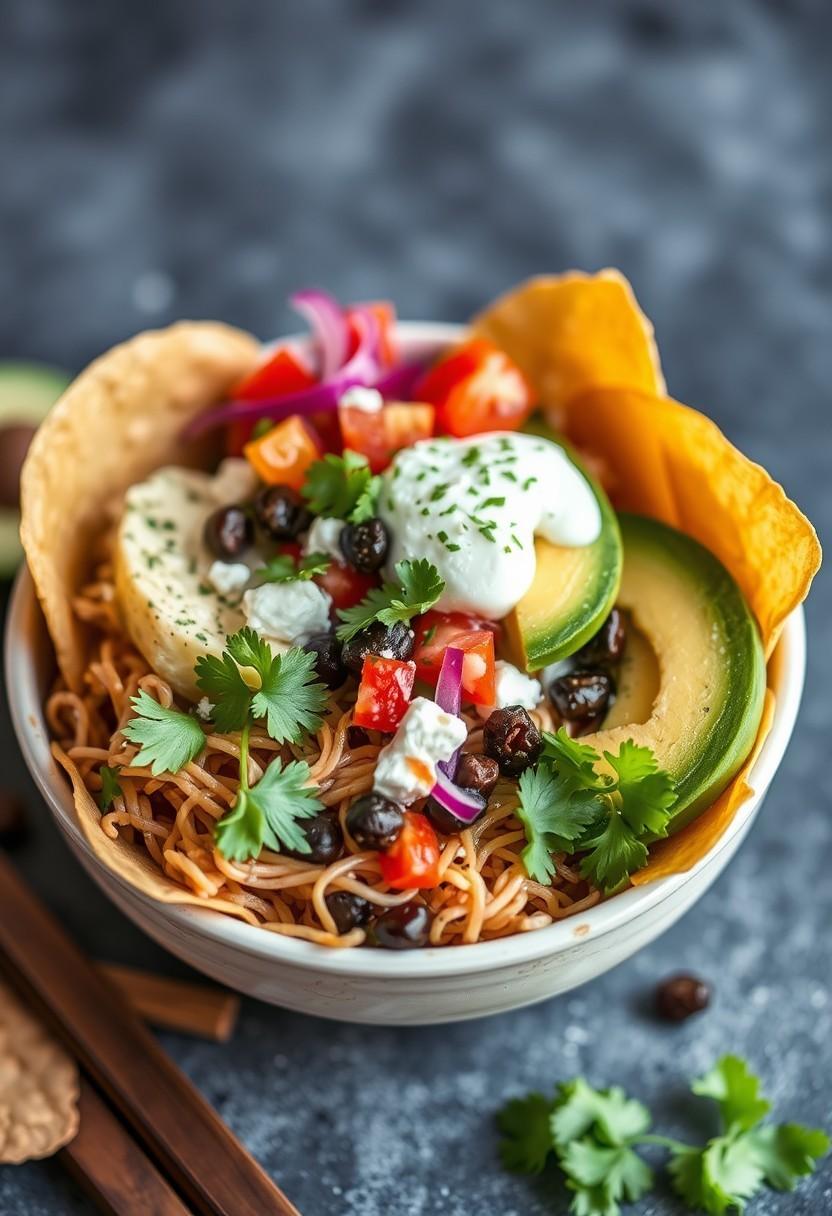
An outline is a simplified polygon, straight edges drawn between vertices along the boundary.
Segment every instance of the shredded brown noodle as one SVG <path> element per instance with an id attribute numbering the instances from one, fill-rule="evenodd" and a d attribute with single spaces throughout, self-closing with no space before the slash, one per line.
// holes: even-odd
<path id="1" fill-rule="evenodd" d="M 217 907 L 266 930 L 332 947 L 361 946 L 367 935 L 360 927 L 340 935 L 324 898 L 336 890 L 352 891 L 381 910 L 407 902 L 418 892 L 391 890 L 381 879 L 377 853 L 360 850 L 346 830 L 346 811 L 354 798 L 371 790 L 380 741 L 350 749 L 346 735 L 352 719 L 354 689 L 349 684 L 331 696 L 321 728 L 301 745 L 279 745 L 262 732 L 251 732 L 249 781 L 255 783 L 273 758 L 306 760 L 321 802 L 337 811 L 344 833 L 346 855 L 326 867 L 263 850 L 257 859 L 242 864 L 224 859 L 214 847 L 214 826 L 236 800 L 240 735 L 208 733 L 203 753 L 178 773 L 153 777 L 149 769 L 132 764 L 138 748 L 125 740 L 120 730 L 131 715 L 130 698 L 142 689 L 168 707 L 174 701 L 171 687 L 154 673 L 126 636 L 118 619 L 110 562 L 106 559 L 73 602 L 74 614 L 93 631 L 94 639 L 80 694 L 70 691 L 60 681 L 47 701 L 47 720 L 56 740 L 52 752 L 69 774 L 77 773 L 93 796 L 101 789 L 100 765 L 119 766 L 120 793 L 100 819 L 101 830 L 113 840 L 120 836 L 145 850 L 166 877 Z M 519 856 L 526 840 L 514 812 L 517 802 L 516 785 L 500 782 L 484 816 L 468 830 L 447 838 L 441 853 L 439 886 L 422 893 L 433 913 L 431 945 L 467 944 L 538 929 L 593 906 L 601 898 L 562 857 L 555 857 L 557 873 L 551 888 L 528 879 Z M 482 722 L 471 716 L 466 750 L 481 750 Z M 536 713 L 539 726 L 552 727 L 546 710 Z"/>

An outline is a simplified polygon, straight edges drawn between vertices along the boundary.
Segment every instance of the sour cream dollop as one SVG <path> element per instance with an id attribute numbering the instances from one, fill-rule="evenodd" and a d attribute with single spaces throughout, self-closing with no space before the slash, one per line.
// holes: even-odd
<path id="1" fill-rule="evenodd" d="M 592 544 L 601 532 L 601 517 L 598 503 L 586 479 L 557 444 L 534 435 L 506 432 L 461 439 L 426 439 L 400 452 L 384 476 L 379 512 L 391 535 L 389 569 L 401 558 L 426 557 L 436 567 L 446 584 L 436 608 L 445 611 L 469 611 L 490 619 L 502 618 L 519 602 L 533 582 L 536 565 L 534 535 L 570 548 Z"/>

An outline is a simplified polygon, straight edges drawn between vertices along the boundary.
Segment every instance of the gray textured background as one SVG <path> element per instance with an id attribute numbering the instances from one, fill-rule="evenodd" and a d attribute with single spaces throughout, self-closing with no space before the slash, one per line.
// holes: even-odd
<path id="1" fill-rule="evenodd" d="M 320 283 L 345 297 L 392 295 L 404 316 L 458 319 L 524 275 L 543 270 L 618 265 L 630 276 L 658 331 L 669 386 L 677 397 L 708 410 L 738 444 L 773 470 L 825 533 L 831 521 L 829 404 L 830 359 L 832 16 L 824 3 L 668 1 L 572 4 L 530 0 L 280 4 L 247 0 L 129 4 L 124 0 L 0 0 L 0 355 L 45 358 L 74 368 L 133 331 L 182 316 L 223 317 L 268 337 L 286 325 L 284 297 L 295 286 Z M 832 1126 L 832 1039 L 829 749 L 832 663 L 832 592 L 821 576 L 808 607 L 812 663 L 799 729 L 760 821 L 730 870 L 679 926 L 634 960 L 569 997 L 485 1022 L 424 1030 L 364 1029 L 309 1019 L 247 1001 L 237 1035 L 225 1048 L 165 1035 L 165 1045 L 308 1216 L 452 1216 L 563 1213 L 568 1201 L 553 1177 L 530 1183 L 499 1172 L 492 1113 L 507 1096 L 581 1071 L 598 1084 L 624 1083 L 680 1135 L 703 1129 L 680 1098 L 683 1081 L 727 1049 L 747 1054 L 763 1075 L 781 1115 Z M 179 967 L 115 913 L 72 862 L 40 807 L 34 839 L 20 857 L 24 871 L 93 954 L 175 972 Z M 32 1214 L 88 1212 L 88 1206 L 52 1163 L 0 1170 L 0 1211 Z M 682 965 L 715 981 L 716 1004 L 705 1016 L 673 1030 L 651 1020 L 647 1001 L 656 980 Z M 754 1214 L 832 1212 L 832 1160 L 795 1195 L 768 1195 L 753 1205 Z M 3 717 L 0 723 L 0 765 L 37 804 Z M 641 1216 L 680 1210 L 667 1191 L 637 1206 Z"/>

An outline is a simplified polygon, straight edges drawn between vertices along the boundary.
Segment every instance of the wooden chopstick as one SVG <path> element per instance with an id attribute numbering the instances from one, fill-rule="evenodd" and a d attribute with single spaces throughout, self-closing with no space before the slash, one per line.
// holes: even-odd
<path id="1" fill-rule="evenodd" d="M 152 1025 L 193 1035 L 218 1042 L 226 1042 L 232 1034 L 239 1010 L 240 1001 L 237 995 L 220 988 L 179 979 L 175 979 L 112 963 L 97 963 L 98 969 L 119 991 L 134 1011 Z"/>
<path id="2" fill-rule="evenodd" d="M 0 853 L 0 943 L 11 978 L 16 979 L 157 1162 L 172 1183 L 199 1214 L 217 1216 L 299 1216 L 298 1211 L 269 1178 L 185 1076 L 170 1059 L 109 982 L 100 975 L 4 856 Z"/>
<path id="3" fill-rule="evenodd" d="M 77 1135 L 59 1154 L 60 1161 L 102 1212 L 110 1216 L 135 1216 L 139 1213 L 151 1213 L 155 1216 L 192 1216 L 193 1210 L 182 1201 L 86 1078 L 82 1074 L 80 1092 L 80 1123 Z"/>

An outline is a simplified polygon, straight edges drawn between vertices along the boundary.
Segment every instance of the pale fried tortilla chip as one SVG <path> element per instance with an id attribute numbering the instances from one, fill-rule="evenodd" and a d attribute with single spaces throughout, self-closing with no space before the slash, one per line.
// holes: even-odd
<path id="1" fill-rule="evenodd" d="M 661 394 L 665 388 L 651 324 L 639 308 L 629 282 L 616 270 L 606 269 L 593 276 L 577 272 L 533 278 L 499 298 L 472 322 L 473 332 L 490 338 L 516 361 L 539 392 L 544 413 L 553 427 L 560 429 L 562 407 L 576 394 L 601 385 L 621 385 Z"/>
<path id="2" fill-rule="evenodd" d="M 50 1156 L 74 1137 L 78 1128 L 79 1077 L 76 1063 L 51 1036 L 5 984 L 0 982 L 0 1164 L 19 1164 L 25 1161 Z"/>
<path id="3" fill-rule="evenodd" d="M 193 415 L 221 398 L 257 361 L 259 345 L 250 335 L 218 323 L 184 322 L 163 330 L 141 334 L 99 358 L 74 381 L 50 412 L 33 441 L 21 477 L 22 541 L 64 678 L 72 689 L 79 690 L 85 664 L 83 627 L 73 615 L 71 603 L 90 561 L 90 548 L 126 489 L 164 463 L 192 463 L 199 455 L 194 446 L 184 447 L 178 441 L 179 432 Z"/>

